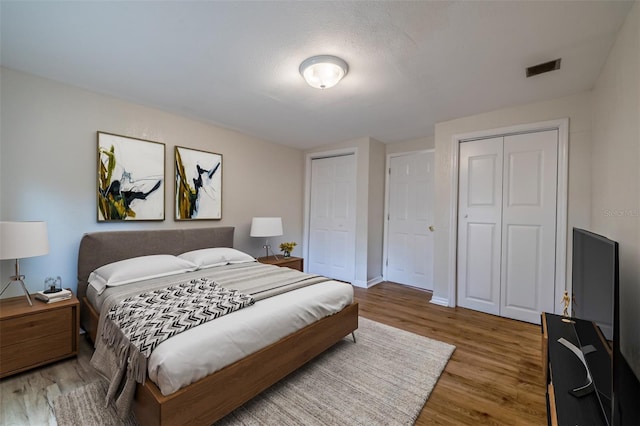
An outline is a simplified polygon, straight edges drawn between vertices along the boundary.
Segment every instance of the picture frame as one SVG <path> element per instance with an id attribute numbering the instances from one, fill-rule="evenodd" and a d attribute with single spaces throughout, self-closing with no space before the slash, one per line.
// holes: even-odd
<path id="1" fill-rule="evenodd" d="M 158 142 L 98 131 L 97 136 L 97 222 L 146 221 L 165 221 L 165 144 Z"/>
<path id="2" fill-rule="evenodd" d="M 176 221 L 191 220 L 222 220 L 222 190 L 223 160 L 222 154 L 183 147 L 175 146 L 175 197 L 174 208 Z"/>

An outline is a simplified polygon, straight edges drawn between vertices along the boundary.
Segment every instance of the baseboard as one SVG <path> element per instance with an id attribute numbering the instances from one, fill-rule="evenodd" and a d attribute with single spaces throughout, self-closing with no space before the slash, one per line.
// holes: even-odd
<path id="1" fill-rule="evenodd" d="M 449 307 L 449 300 L 446 298 L 436 296 L 432 296 L 430 303 L 432 303 L 436 305 L 447 307 Z"/>
<path id="2" fill-rule="evenodd" d="M 367 284 L 367 288 L 373 287 L 374 286 L 384 281 L 383 277 L 381 276 L 379 276 L 372 279 L 368 280 Z"/>
<path id="3" fill-rule="evenodd" d="M 358 280 L 353 280 L 351 283 L 353 286 L 363 288 L 368 288 L 367 283 L 366 281 Z"/>

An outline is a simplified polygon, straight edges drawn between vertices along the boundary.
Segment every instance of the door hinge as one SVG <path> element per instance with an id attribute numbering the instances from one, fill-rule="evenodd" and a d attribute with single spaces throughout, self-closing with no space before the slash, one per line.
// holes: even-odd
<path id="1" fill-rule="evenodd" d="M 388 173 L 390 176 L 391 172 L 391 168 L 388 169 Z"/>

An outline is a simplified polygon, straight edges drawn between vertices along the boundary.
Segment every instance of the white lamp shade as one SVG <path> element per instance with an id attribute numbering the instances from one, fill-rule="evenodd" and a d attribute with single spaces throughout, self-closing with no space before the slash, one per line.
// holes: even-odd
<path id="1" fill-rule="evenodd" d="M 282 221 L 280 217 L 253 217 L 250 234 L 251 237 L 266 237 L 279 236 L 283 235 Z"/>
<path id="2" fill-rule="evenodd" d="M 322 55 L 309 58 L 302 62 L 299 69 L 300 73 L 308 84 L 312 87 L 319 89 L 326 89 L 334 86 L 348 73 L 348 66 L 346 62 L 338 57 L 327 55 Z"/>
<path id="3" fill-rule="evenodd" d="M 0 259 L 18 259 L 44 255 L 49 252 L 49 246 L 46 222 L 8 222 L 2 221 L 0 224 Z"/>

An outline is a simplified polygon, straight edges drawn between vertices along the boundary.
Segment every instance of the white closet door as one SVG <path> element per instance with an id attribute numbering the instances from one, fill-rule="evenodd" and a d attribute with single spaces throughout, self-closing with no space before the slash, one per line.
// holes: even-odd
<path id="1" fill-rule="evenodd" d="M 429 290 L 433 290 L 433 232 L 430 228 L 433 224 L 433 152 L 423 152 L 390 157 L 389 188 L 387 261 L 386 268 L 386 280 Z"/>
<path id="2" fill-rule="evenodd" d="M 309 251 L 307 263 L 308 272 L 322 275 L 336 279 L 350 282 L 354 280 L 355 266 L 355 250 L 356 198 L 355 194 L 356 182 L 356 167 L 354 154 L 344 156 L 316 159 L 311 160 L 311 191 L 309 229 Z"/>
<path id="3" fill-rule="evenodd" d="M 511 318 L 536 323 L 540 323 L 540 312 L 554 312 L 556 228 L 556 211 L 558 134 L 557 130 L 508 136 L 504 137 L 504 193 L 502 207 L 502 254 L 501 315 Z"/>
<path id="4" fill-rule="evenodd" d="M 499 315 L 500 311 L 501 220 L 502 201 L 503 137 L 460 143 L 459 184 L 458 251 L 458 305 L 480 311 Z"/>

